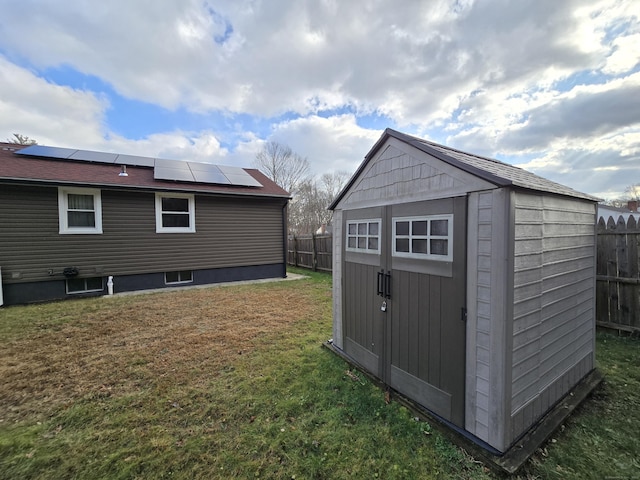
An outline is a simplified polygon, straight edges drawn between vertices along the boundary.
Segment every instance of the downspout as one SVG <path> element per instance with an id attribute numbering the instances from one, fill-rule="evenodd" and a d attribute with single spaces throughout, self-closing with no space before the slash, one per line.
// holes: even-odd
<path id="1" fill-rule="evenodd" d="M 284 204 L 282 208 L 282 220 L 283 242 L 283 257 L 282 274 L 282 278 L 287 278 L 287 269 L 288 257 L 287 259 L 288 251 L 288 224 L 287 220 L 288 216 L 288 199 Z"/>

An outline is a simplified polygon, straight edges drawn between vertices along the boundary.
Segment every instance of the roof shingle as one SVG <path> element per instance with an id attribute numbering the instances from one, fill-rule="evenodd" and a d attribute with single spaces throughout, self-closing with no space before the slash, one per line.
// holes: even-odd
<path id="1" fill-rule="evenodd" d="M 250 196 L 289 197 L 289 193 L 280 187 L 257 169 L 243 169 L 263 186 L 262 187 L 171 181 L 154 179 L 154 169 L 150 167 L 136 166 L 127 166 L 128 176 L 119 176 L 122 166 L 117 164 L 110 164 L 50 158 L 41 158 L 15 154 L 22 146 L 11 144 L 0 143 L 0 180 L 55 184 L 78 185 L 172 191 L 178 191 Z"/>

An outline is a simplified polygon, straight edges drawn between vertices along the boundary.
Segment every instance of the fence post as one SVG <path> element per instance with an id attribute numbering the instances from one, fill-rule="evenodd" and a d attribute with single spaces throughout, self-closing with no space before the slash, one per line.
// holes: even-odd
<path id="1" fill-rule="evenodd" d="M 312 232 L 312 269 L 314 272 L 317 271 L 317 262 L 318 264 L 317 257 L 317 249 L 316 234 Z"/>
<path id="2" fill-rule="evenodd" d="M 294 234 L 293 238 L 294 242 L 294 266 L 297 267 L 298 267 L 298 240 L 296 235 Z"/>

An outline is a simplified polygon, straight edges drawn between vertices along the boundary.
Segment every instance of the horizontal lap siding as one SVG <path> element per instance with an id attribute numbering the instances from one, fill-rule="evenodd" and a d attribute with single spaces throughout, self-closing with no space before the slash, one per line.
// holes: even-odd
<path id="1" fill-rule="evenodd" d="M 517 193 L 515 197 L 514 321 L 513 342 L 512 414 L 545 392 L 545 405 L 537 404 L 536 414 L 541 414 L 565 393 L 559 388 L 548 394 L 548 387 L 574 367 L 593 351 L 595 237 L 594 232 L 595 206 L 591 203 L 557 197 Z M 515 429 L 514 434 L 522 433 Z"/>
<path id="2" fill-rule="evenodd" d="M 59 274 L 64 267 L 76 266 L 83 276 L 126 275 L 187 269 L 191 270 L 284 263 L 281 201 L 213 197 L 196 195 L 196 233 L 168 234 L 155 233 L 155 195 L 150 192 L 102 191 L 103 235 L 60 235 L 58 224 L 57 189 L 51 188 L 2 185 L 0 193 L 0 263 L 5 281 L 32 281 L 51 280 L 48 270 Z"/>

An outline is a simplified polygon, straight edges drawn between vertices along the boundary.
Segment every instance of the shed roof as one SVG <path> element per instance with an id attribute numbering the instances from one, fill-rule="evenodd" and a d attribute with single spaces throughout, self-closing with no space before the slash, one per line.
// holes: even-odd
<path id="1" fill-rule="evenodd" d="M 405 143 L 452 166 L 483 179 L 500 187 L 515 187 L 583 199 L 596 202 L 600 199 L 590 195 L 576 191 L 564 185 L 551 181 L 520 168 L 494 159 L 461 151 L 387 128 L 377 142 L 367 154 L 362 163 L 349 182 L 336 198 L 329 208 L 333 210 L 355 181 L 375 154 L 382 146 L 388 138 L 392 137 Z"/>
<path id="2" fill-rule="evenodd" d="M 261 186 L 248 186 L 190 182 L 166 180 L 154 178 L 154 167 L 126 165 L 128 176 L 118 176 L 123 166 L 119 164 L 71 160 L 59 158 L 46 158 L 15 154 L 26 146 L 0 142 L 0 181 L 20 182 L 57 185 L 75 185 L 141 189 L 163 191 L 172 191 L 247 196 L 260 196 L 289 198 L 289 193 L 256 169 L 243 169 L 246 173 L 259 182 Z"/>

